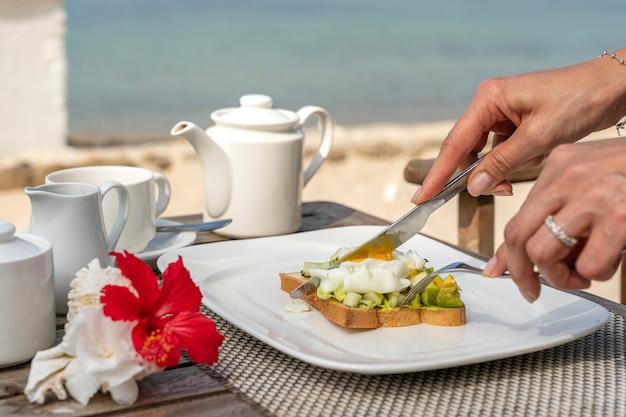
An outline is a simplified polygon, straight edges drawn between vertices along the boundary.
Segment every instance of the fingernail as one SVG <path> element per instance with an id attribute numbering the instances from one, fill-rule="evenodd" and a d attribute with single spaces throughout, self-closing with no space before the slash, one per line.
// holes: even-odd
<path id="1" fill-rule="evenodd" d="M 523 297 L 525 298 L 527 302 L 532 303 L 538 298 L 538 294 L 535 293 L 535 291 L 524 290 L 522 293 Z"/>
<path id="2" fill-rule="evenodd" d="M 484 268 L 482 272 L 482 276 L 490 278 L 494 278 L 496 276 L 494 271 L 497 261 L 496 257 L 492 257 L 487 263 Z"/>
<path id="3" fill-rule="evenodd" d="M 512 196 L 514 195 L 513 192 L 507 191 L 495 191 L 491 193 L 494 196 Z"/>
<path id="4" fill-rule="evenodd" d="M 473 196 L 477 196 L 481 195 L 488 189 L 494 185 L 493 180 L 491 176 L 485 172 L 480 172 L 471 182 L 467 187 L 469 194 Z"/>
<path id="5" fill-rule="evenodd" d="M 421 193 L 422 189 L 421 187 L 418 187 L 413 196 L 411 199 L 412 203 L 413 202 L 417 201 L 418 198 Z"/>

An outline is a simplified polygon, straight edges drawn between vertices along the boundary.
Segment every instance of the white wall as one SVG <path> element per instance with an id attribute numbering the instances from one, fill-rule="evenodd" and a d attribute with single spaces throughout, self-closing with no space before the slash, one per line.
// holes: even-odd
<path id="1" fill-rule="evenodd" d="M 67 67 L 65 51 L 65 36 L 66 26 L 64 5 L 62 0 L 0 0 L 0 155 L 6 155 L 12 152 L 33 147 L 48 147 L 57 148 L 65 146 L 67 133 L 66 84 Z"/>

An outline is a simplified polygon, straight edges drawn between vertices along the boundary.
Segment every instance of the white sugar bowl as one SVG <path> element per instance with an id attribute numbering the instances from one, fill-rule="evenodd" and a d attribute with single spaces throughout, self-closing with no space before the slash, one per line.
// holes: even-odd
<path id="1" fill-rule="evenodd" d="M 46 238 L 26 233 L 16 233 L 15 227 L 9 223 L 0 221 L 0 367 L 11 366 L 31 360 L 37 351 L 49 348 L 55 343 L 55 325 L 54 280 L 52 254 L 52 244 Z"/>

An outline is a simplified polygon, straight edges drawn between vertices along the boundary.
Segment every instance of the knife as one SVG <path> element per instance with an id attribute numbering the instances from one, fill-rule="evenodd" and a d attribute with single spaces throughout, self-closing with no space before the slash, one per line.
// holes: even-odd
<path id="1" fill-rule="evenodd" d="M 423 227 L 431 214 L 461 192 L 467 188 L 467 178 L 471 172 L 478 164 L 483 157 L 479 156 L 477 160 L 459 174 L 448 181 L 440 193 L 431 199 L 413 208 L 389 226 L 367 241 L 339 258 L 331 262 L 327 269 L 335 268 L 343 262 L 348 260 L 369 258 L 381 253 L 390 253 L 419 232 Z M 317 291 L 320 281 L 318 277 L 312 277 L 290 292 L 290 297 L 294 299 L 300 298 Z"/>
<path id="2" fill-rule="evenodd" d="M 159 233 L 165 232 L 168 233 L 174 233 L 188 231 L 210 231 L 218 229 L 223 227 L 231 223 L 233 221 L 230 219 L 223 219 L 219 220 L 201 223 L 189 224 L 183 224 L 161 225 L 156 226 L 156 231 Z"/>

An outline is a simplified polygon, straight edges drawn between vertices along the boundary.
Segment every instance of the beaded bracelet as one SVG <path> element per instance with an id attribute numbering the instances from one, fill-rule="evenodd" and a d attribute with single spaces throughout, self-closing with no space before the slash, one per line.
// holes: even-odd
<path id="1" fill-rule="evenodd" d="M 616 128 L 618 136 L 622 136 L 620 134 L 620 130 L 626 128 L 626 119 L 625 119 L 616 124 Z"/>
<path id="2" fill-rule="evenodd" d="M 601 58 L 606 55 L 607 55 L 616 60 L 621 64 L 624 65 L 626 65 L 626 60 L 617 56 L 614 52 L 609 52 L 606 50 L 598 57 Z"/>
<path id="3" fill-rule="evenodd" d="M 598 57 L 601 58 L 606 55 L 607 55 L 616 60 L 622 65 L 626 65 L 626 60 L 617 56 L 614 52 L 609 52 L 606 50 Z M 616 124 L 616 128 L 618 136 L 622 136 L 620 134 L 620 130 L 626 128 L 626 119 L 622 120 L 624 121 L 619 122 Z"/>

